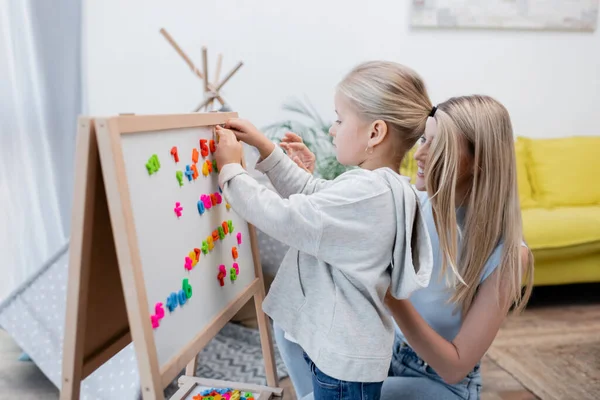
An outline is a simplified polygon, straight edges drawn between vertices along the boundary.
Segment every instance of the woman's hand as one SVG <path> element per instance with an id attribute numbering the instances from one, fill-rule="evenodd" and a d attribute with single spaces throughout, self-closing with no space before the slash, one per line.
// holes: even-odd
<path id="1" fill-rule="evenodd" d="M 316 160 L 315 156 L 303 142 L 302 138 L 298 135 L 288 131 L 281 140 L 280 146 L 296 164 L 311 174 L 314 172 Z"/>
<path id="2" fill-rule="evenodd" d="M 224 166 L 231 163 L 239 164 L 241 161 L 243 152 L 242 149 L 242 144 L 236 139 L 236 135 L 230 130 L 221 128 L 217 130 L 218 140 L 219 138 L 215 156 L 219 170 Z"/>

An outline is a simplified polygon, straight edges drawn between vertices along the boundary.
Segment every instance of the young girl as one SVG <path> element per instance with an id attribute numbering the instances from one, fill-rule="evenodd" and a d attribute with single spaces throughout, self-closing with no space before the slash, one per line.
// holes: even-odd
<path id="1" fill-rule="evenodd" d="M 492 342 L 511 305 L 518 311 L 524 307 L 531 291 L 533 272 L 532 267 L 533 257 L 522 242 L 522 227 L 517 188 L 513 133 L 508 112 L 500 103 L 487 96 L 469 96 L 451 99 L 439 105 L 427 123 L 427 127 L 415 154 L 418 170 L 415 186 L 419 190 L 428 190 L 420 195 L 423 212 L 433 246 L 434 264 L 431 281 L 428 287 L 413 294 L 409 300 L 397 300 L 388 294 L 386 302 L 398 325 L 390 376 L 383 385 L 382 399 L 478 399 L 481 386 L 480 361 Z M 314 158 L 296 135 L 287 135 L 283 145 L 297 162 Z M 299 392 L 303 395 L 311 390 L 304 382 L 310 373 L 297 359 L 287 364 Z M 279 337 L 279 347 L 285 358 L 295 351 L 294 345 Z M 522 284 L 527 288 L 523 295 Z"/>
<path id="2" fill-rule="evenodd" d="M 430 243 L 418 207 L 418 198 L 407 180 L 396 173 L 397 165 L 423 132 L 431 107 L 423 81 L 411 70 L 396 63 L 370 62 L 357 66 L 338 84 L 335 103 L 338 120 L 330 130 L 340 163 L 359 167 L 343 174 L 333 181 L 319 180 L 300 168 L 248 121 L 232 120 L 217 130 L 219 141 L 216 157 L 220 172 L 219 183 L 227 200 L 240 216 L 264 232 L 290 246 L 262 308 L 288 336 L 302 348 L 303 355 L 311 371 L 315 399 L 379 399 L 382 382 L 388 374 L 394 337 L 394 325 L 383 303 L 388 288 L 397 298 L 406 298 L 414 291 L 428 285 L 432 263 Z M 241 147 L 236 138 L 259 149 L 262 160 L 255 168 L 266 173 L 280 196 L 258 184 L 240 165 Z"/>

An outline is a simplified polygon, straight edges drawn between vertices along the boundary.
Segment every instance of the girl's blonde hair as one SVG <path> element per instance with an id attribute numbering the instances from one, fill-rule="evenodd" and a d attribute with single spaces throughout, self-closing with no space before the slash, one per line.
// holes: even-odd
<path id="1" fill-rule="evenodd" d="M 497 268 L 503 285 L 509 293 L 509 301 L 519 313 L 525 306 L 531 294 L 533 279 L 533 257 L 530 251 L 527 265 L 522 265 L 521 249 L 522 245 L 522 221 L 517 187 L 516 160 L 512 124 L 506 108 L 493 98 L 486 96 L 466 96 L 452 98 L 439 105 L 434 117 L 437 124 L 437 135 L 430 148 L 427 170 L 426 187 L 430 196 L 443 259 L 442 273 L 445 277 L 448 266 L 454 271 L 452 283 L 455 289 L 451 301 L 461 305 L 464 316 L 471 305 L 476 294 L 486 262 L 497 245 L 503 244 L 501 260 Z M 473 159 L 472 185 L 464 200 L 459 198 L 457 202 L 468 201 L 463 230 L 458 230 L 456 215 L 457 198 L 455 193 L 461 149 L 461 141 L 465 141 Z M 526 280 L 526 287 L 523 293 L 522 280 Z M 498 292 L 500 298 L 500 286 Z"/>
<path id="2" fill-rule="evenodd" d="M 337 90 L 348 99 L 362 118 L 370 121 L 381 120 L 385 122 L 399 146 L 395 154 L 399 156 L 398 165 L 407 151 L 412 148 L 424 131 L 427 118 L 432 108 L 432 104 L 430 100 L 423 80 L 415 71 L 403 65 L 397 63 L 384 61 L 371 61 L 360 64 L 350 71 L 337 86 Z"/>

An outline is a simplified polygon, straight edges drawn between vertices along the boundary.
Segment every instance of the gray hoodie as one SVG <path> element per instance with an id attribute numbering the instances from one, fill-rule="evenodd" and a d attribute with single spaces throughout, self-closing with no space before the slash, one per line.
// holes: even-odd
<path id="1" fill-rule="evenodd" d="M 390 365 L 394 332 L 394 325 L 383 303 L 384 296 L 389 287 L 396 298 L 408 298 L 412 292 L 428 285 L 432 266 L 432 252 L 426 227 L 420 213 L 418 198 L 408 180 L 386 167 L 372 171 L 361 169 L 348 171 L 332 181 L 317 179 L 298 166 L 277 147 L 271 155 L 257 165 L 256 169 L 266 173 L 280 196 L 256 182 L 239 164 L 226 164 L 220 171 L 219 182 L 225 197 L 236 213 L 265 233 L 290 246 L 263 305 L 263 310 L 286 332 L 295 339 L 321 371 L 334 378 L 347 381 L 378 382 L 385 380 Z"/>

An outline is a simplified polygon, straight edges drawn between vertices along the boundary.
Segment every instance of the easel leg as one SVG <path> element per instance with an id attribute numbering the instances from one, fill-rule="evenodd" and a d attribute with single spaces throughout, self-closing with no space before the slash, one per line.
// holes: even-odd
<path id="1" fill-rule="evenodd" d="M 76 155 L 76 171 L 74 196 L 71 225 L 73 234 L 70 240 L 66 312 L 63 347 L 62 382 L 60 400 L 78 400 L 80 395 L 80 384 L 83 377 L 84 344 L 85 336 L 86 314 L 91 263 L 92 230 L 96 184 L 96 174 L 98 165 L 98 152 L 96 143 L 92 133 L 91 120 L 84 118 L 78 120 L 78 131 Z"/>
<path id="2" fill-rule="evenodd" d="M 265 365 L 265 370 L 267 382 L 267 385 L 271 387 L 278 387 L 279 384 L 275 361 L 272 337 L 268 316 L 262 311 L 262 303 L 265 295 L 264 292 L 264 287 L 261 288 L 254 296 L 254 301 L 256 310 L 258 326 L 259 327 L 262 351 Z"/>
<path id="3" fill-rule="evenodd" d="M 185 372 L 186 377 L 187 376 L 191 376 L 191 377 L 195 376 L 195 373 L 197 369 L 198 361 L 198 355 L 197 355 L 187 364 Z"/>

